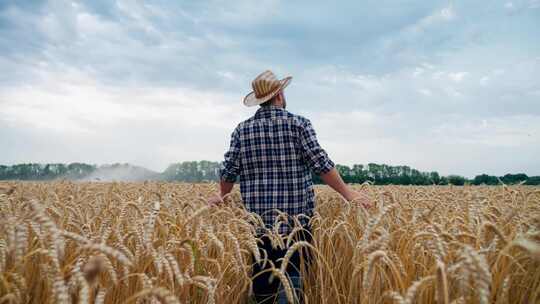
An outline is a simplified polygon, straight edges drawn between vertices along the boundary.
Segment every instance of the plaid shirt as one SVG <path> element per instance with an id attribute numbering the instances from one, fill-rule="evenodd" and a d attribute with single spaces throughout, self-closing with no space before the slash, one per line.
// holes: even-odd
<path id="1" fill-rule="evenodd" d="M 240 190 L 244 204 L 248 211 L 259 214 L 262 218 L 266 227 L 270 228 L 274 224 L 277 214 L 276 209 L 293 216 L 300 214 L 312 216 L 314 205 L 314 196 L 311 171 L 316 174 L 326 173 L 333 168 L 334 164 L 318 143 L 315 132 L 309 120 L 301 116 L 292 114 L 284 109 L 273 106 L 260 108 L 253 117 L 240 123 L 233 132 L 229 150 L 225 154 L 225 159 L 221 166 L 220 175 L 222 180 L 233 182 L 240 176 Z M 291 231 L 290 225 L 282 224 L 279 230 L 283 235 Z M 307 224 L 307 220 L 301 217 L 302 224 Z"/>

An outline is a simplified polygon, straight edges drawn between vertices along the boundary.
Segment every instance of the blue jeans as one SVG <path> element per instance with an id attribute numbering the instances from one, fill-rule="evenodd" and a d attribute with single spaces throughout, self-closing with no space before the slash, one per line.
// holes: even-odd
<path id="1" fill-rule="evenodd" d="M 253 290 L 256 302 L 265 304 L 276 303 L 283 304 L 288 303 L 285 292 L 281 285 L 281 282 L 276 276 L 270 284 L 271 271 L 259 275 L 253 279 Z M 293 254 L 286 268 L 286 276 L 295 292 L 298 303 L 303 303 L 303 290 L 301 272 L 300 274 L 301 261 L 303 260 L 306 271 L 309 267 L 311 256 L 310 252 L 304 247 L 301 254 L 299 250 Z M 280 268 L 282 263 L 278 259 L 283 258 L 288 248 L 282 249 L 276 248 L 272 248 L 270 239 L 265 236 L 261 236 L 262 244 L 259 244 L 259 249 L 266 250 L 268 257 L 274 264 L 276 268 Z M 295 241 L 305 241 L 312 242 L 311 234 L 300 230 L 295 237 Z M 270 263 L 267 262 L 264 269 L 261 264 L 255 263 L 253 267 L 253 276 L 262 271 L 270 268 Z"/>
<path id="2" fill-rule="evenodd" d="M 291 284 L 291 286 L 295 292 L 297 297 L 299 297 L 303 294 L 302 283 L 302 278 L 300 274 L 294 276 L 294 274 L 288 273 L 289 284 Z M 277 300 L 277 304 L 288 304 L 288 297 L 287 299 L 286 293 L 281 283 L 278 291 Z M 298 302 L 300 302 L 300 298 L 298 298 Z"/>

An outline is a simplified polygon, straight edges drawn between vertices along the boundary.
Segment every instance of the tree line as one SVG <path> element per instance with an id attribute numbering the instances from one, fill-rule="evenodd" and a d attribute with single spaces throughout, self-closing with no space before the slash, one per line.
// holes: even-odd
<path id="1" fill-rule="evenodd" d="M 534 176 L 530 177 L 523 173 L 515 174 L 507 174 L 503 176 L 494 176 L 485 174 L 477 175 L 472 179 L 468 179 L 462 176 L 456 175 L 441 176 L 438 172 L 434 171 L 428 172 L 423 172 L 407 166 L 394 166 L 383 164 L 370 163 L 366 165 L 354 165 L 351 167 L 337 164 L 336 168 L 346 183 L 361 183 L 369 181 L 377 185 L 397 184 L 402 185 L 477 185 L 519 184 L 520 183 L 528 185 L 540 185 L 540 176 Z M 315 177 L 316 182 L 320 182 L 320 177 Z"/>
<path id="2" fill-rule="evenodd" d="M 83 163 L 59 164 L 60 163 L 50 164 L 26 163 L 28 164 L 18 164 L 10 166 L 0 165 L 0 180 L 42 180 L 65 179 L 71 179 L 75 180 L 84 178 L 92 173 L 97 169 L 97 165 L 91 165 Z"/>
<path id="3" fill-rule="evenodd" d="M 214 182 L 219 180 L 220 163 L 209 161 L 186 161 L 169 165 L 166 170 L 160 173 L 151 171 L 147 169 L 127 164 L 116 164 L 99 166 L 90 164 L 80 163 L 63 164 L 59 163 L 51 164 L 41 164 L 31 163 L 8 166 L 0 165 L 0 180 L 53 180 L 58 179 L 81 180 L 155 180 L 193 182 Z M 521 184 L 530 185 L 540 185 L 540 176 L 528 176 L 524 173 L 495 176 L 484 174 L 478 175 L 471 179 L 456 175 L 441 176 L 437 171 L 423 172 L 408 166 L 394 166 L 383 164 L 370 163 L 366 165 L 356 164 L 351 167 L 339 164 L 335 166 L 346 183 L 363 183 L 367 181 L 377 185 L 464 185 L 468 184 L 475 185 Z M 319 176 L 313 175 L 313 181 L 317 184 L 323 183 Z M 114 174 L 120 172 L 123 174 Z"/>

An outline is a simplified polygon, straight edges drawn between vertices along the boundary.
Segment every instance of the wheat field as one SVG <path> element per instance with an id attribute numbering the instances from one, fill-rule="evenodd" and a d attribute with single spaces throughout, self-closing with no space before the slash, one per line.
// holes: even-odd
<path id="1" fill-rule="evenodd" d="M 102 183 L 54 182 L 0 182 L 0 303 L 250 303 L 251 265 L 257 261 L 265 262 L 265 253 L 258 251 L 253 227 L 261 222 L 259 217 L 244 211 L 237 188 L 221 207 L 208 207 L 205 199 L 217 190 L 217 184 L 153 183 Z M 314 243 L 295 242 L 294 234 L 282 237 L 269 231 L 275 246 L 291 246 L 285 259 L 295 250 L 311 250 L 313 259 L 309 274 L 305 276 L 305 302 L 311 303 L 540 303 L 540 188 L 524 186 L 376 186 L 366 184 L 353 186 L 368 194 L 377 204 L 369 210 L 345 202 L 326 186 L 316 186 L 316 214 L 311 220 Z M 291 301 L 298 297 L 280 268 L 273 268 L 274 279 L 281 280 Z M 276 225 L 296 225 L 279 220 Z"/>

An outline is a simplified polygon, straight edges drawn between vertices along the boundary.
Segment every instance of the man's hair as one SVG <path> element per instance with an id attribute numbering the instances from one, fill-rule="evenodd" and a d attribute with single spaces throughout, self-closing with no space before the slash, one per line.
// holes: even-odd
<path id="1" fill-rule="evenodd" d="M 261 104 L 260 103 L 260 107 L 265 107 L 269 106 L 277 99 L 279 94 L 276 94 L 276 95 L 272 97 L 272 98 L 265 102 Z"/>
<path id="2" fill-rule="evenodd" d="M 260 107 L 266 107 L 271 105 L 274 99 L 274 98 L 271 99 L 261 104 L 260 103 Z"/>

